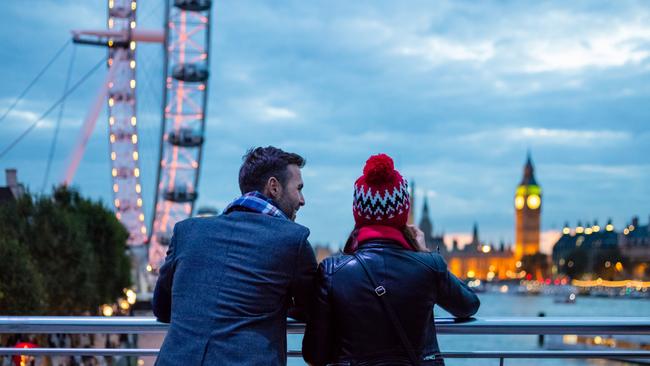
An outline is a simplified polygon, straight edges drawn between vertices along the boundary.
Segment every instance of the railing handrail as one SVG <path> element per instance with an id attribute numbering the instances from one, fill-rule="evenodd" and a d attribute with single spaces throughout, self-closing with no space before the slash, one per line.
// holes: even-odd
<path id="1" fill-rule="evenodd" d="M 440 334 L 531 334 L 535 335 L 544 334 L 617 334 L 650 335 L 650 317 L 587 317 L 583 318 L 545 317 L 488 317 L 467 319 L 435 318 L 436 331 Z M 126 334 L 149 333 L 163 333 L 167 331 L 168 324 L 158 322 L 154 317 L 111 317 L 43 316 L 35 317 L 13 316 L 0 316 L 0 333 L 32 333 L 47 334 L 56 333 L 71 334 L 94 333 L 115 333 Z M 302 334 L 304 330 L 304 324 L 289 319 L 287 332 L 291 334 Z"/>
<path id="2" fill-rule="evenodd" d="M 466 351 L 468 352 L 455 351 L 441 352 L 442 358 L 465 358 L 480 359 L 503 358 L 549 358 L 553 359 L 564 358 L 580 359 L 593 358 L 605 358 L 624 359 L 637 358 L 650 359 L 650 351 L 606 350 L 588 350 L 548 351 L 524 350 L 526 351 Z M 157 356 L 159 349 L 141 348 L 29 348 L 0 348 L 0 355 L 49 356 Z M 300 351 L 291 350 L 287 352 L 287 357 L 301 357 L 302 355 Z"/>

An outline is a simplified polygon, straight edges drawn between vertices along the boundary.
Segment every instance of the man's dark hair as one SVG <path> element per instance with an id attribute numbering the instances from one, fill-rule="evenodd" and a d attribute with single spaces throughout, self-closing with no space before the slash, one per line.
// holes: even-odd
<path id="1" fill-rule="evenodd" d="M 282 186 L 284 187 L 286 183 L 288 174 L 287 165 L 294 164 L 303 169 L 306 162 L 304 158 L 297 154 L 286 152 L 278 148 L 272 146 L 252 148 L 243 156 L 243 163 L 239 172 L 239 186 L 242 194 L 254 191 L 258 191 L 262 192 L 269 177 L 276 177 Z"/>

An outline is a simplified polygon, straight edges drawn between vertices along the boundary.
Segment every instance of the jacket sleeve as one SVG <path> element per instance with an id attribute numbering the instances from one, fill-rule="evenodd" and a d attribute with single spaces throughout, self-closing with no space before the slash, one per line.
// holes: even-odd
<path id="1" fill-rule="evenodd" d="M 331 274 L 328 274 L 327 267 L 331 265 L 331 259 L 327 259 L 320 264 L 316 278 L 316 295 L 314 299 L 311 316 L 306 325 L 302 347 L 302 351 L 303 359 L 311 365 L 316 366 L 326 365 L 331 359 L 333 355 L 332 349 L 334 342 L 334 321 L 330 296 L 331 290 Z"/>
<path id="2" fill-rule="evenodd" d="M 169 323 L 171 319 L 171 300 L 173 278 L 176 266 L 176 259 L 177 241 L 178 234 L 177 230 L 178 224 L 174 226 L 172 238 L 166 254 L 165 260 L 159 271 L 159 276 L 154 291 L 152 302 L 153 313 L 160 322 Z"/>
<path id="3" fill-rule="evenodd" d="M 307 239 L 308 231 L 300 244 L 295 262 L 293 278 L 290 288 L 290 300 L 292 300 L 288 312 L 288 316 L 300 321 L 306 321 L 314 294 L 314 279 L 316 274 L 317 264 L 313 249 Z"/>
<path id="4" fill-rule="evenodd" d="M 437 267 L 441 269 L 438 271 L 439 278 L 439 294 L 437 302 L 440 306 L 455 317 L 464 318 L 470 317 L 478 311 L 480 305 L 480 301 L 477 295 L 464 283 L 448 270 L 447 266 L 442 258 L 434 254 L 431 254 L 438 257 L 433 259 L 438 263 Z"/>

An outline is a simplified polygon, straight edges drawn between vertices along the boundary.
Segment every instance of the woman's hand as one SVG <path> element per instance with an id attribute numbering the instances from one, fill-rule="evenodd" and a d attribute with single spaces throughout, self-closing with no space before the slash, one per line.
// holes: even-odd
<path id="1" fill-rule="evenodd" d="M 406 231 L 411 238 L 413 238 L 416 245 L 416 250 L 422 252 L 429 252 L 431 251 L 427 248 L 423 231 L 414 225 L 406 225 Z"/>

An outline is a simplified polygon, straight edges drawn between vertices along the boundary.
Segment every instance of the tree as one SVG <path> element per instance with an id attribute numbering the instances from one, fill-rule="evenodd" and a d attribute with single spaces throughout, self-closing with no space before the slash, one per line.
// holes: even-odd
<path id="1" fill-rule="evenodd" d="M 122 289 L 130 286 L 129 259 L 125 252 L 128 233 L 115 217 L 113 213 L 100 202 L 95 202 L 81 197 L 78 191 L 64 187 L 54 188 L 52 197 L 46 196 L 34 197 L 28 194 L 16 201 L 0 206 L 0 242 L 4 243 L 3 247 L 14 259 L 10 267 L 21 267 L 26 276 L 31 276 L 42 284 L 42 292 L 35 291 L 43 306 L 36 306 L 40 303 L 33 298 L 34 305 L 30 311 L 51 315 L 78 315 L 86 312 L 95 313 L 101 304 L 113 302 L 122 295 Z M 24 282 L 20 288 L 6 286 L 4 296 L 15 297 L 30 288 L 29 282 Z M 3 265 L 0 269 L 0 278 L 10 278 L 11 268 Z M 2 306 L 0 313 L 21 311 L 19 307 L 6 308 Z"/>
<path id="2" fill-rule="evenodd" d="M 43 309 L 45 304 L 44 300 L 45 294 L 42 276 L 33 263 L 30 255 L 25 246 L 20 244 L 14 239 L 0 238 L 0 258 L 2 258 L 2 270 L 0 270 L 0 310 L 3 315 L 31 315 L 40 313 Z"/>

